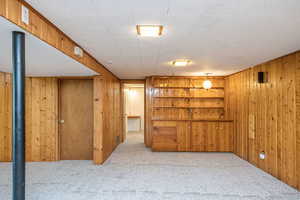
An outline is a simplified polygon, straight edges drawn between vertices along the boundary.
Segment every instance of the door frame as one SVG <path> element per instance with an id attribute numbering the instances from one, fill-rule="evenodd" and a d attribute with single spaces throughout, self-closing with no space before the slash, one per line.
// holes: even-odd
<path id="1" fill-rule="evenodd" d="M 61 111 L 61 82 L 64 80 L 92 80 L 94 85 L 94 76 L 78 77 L 74 76 L 76 77 L 57 77 L 58 81 L 58 116 L 57 122 L 58 126 L 58 141 L 57 146 L 58 150 L 57 152 L 58 156 L 58 160 L 61 160 L 61 131 L 60 127 Z M 94 139 L 95 132 L 94 130 L 93 133 L 93 137 Z M 93 145 L 93 155 L 95 150 Z M 94 92 L 94 87 L 93 88 L 93 94 Z M 94 105 L 93 108 L 94 112 L 95 111 L 94 109 Z M 94 104 L 94 101 L 91 103 Z M 93 98 L 94 100 L 94 95 Z"/>
<path id="2" fill-rule="evenodd" d="M 146 88 L 145 90 L 146 83 L 146 79 L 122 79 L 121 82 L 121 115 L 122 129 L 121 136 L 122 134 L 121 142 L 123 143 L 126 139 L 126 128 L 125 124 L 126 120 L 125 117 L 126 117 L 124 105 L 125 100 L 125 96 L 124 89 L 125 89 L 124 85 L 127 84 L 142 84 L 144 87 L 144 137 L 145 139 L 146 125 L 145 121 L 146 119 Z"/>

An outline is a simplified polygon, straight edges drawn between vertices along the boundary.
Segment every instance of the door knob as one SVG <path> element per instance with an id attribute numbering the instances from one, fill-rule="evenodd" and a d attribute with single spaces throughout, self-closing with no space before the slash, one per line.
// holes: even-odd
<path id="1" fill-rule="evenodd" d="M 64 124 L 65 121 L 63 120 L 59 120 L 59 121 L 60 124 Z"/>

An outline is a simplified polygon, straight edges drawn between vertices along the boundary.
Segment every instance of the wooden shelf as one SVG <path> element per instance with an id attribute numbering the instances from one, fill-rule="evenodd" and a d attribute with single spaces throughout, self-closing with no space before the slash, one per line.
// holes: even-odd
<path id="1" fill-rule="evenodd" d="M 152 88 L 157 89 L 205 89 L 202 87 L 183 87 L 185 86 L 179 87 L 181 86 L 177 87 L 167 87 L 169 86 L 155 87 L 155 86 Z M 224 87 L 211 87 L 213 88 L 209 88 L 212 89 L 224 89 Z"/>
<path id="2" fill-rule="evenodd" d="M 201 119 L 197 120 L 187 119 L 182 120 L 166 119 L 152 119 L 152 121 L 184 121 L 199 122 L 233 122 L 233 120 L 229 119 Z"/>
<path id="3" fill-rule="evenodd" d="M 224 109 L 224 107 L 174 107 L 160 106 L 155 106 L 152 108 L 168 108 L 183 109 Z"/>
<path id="4" fill-rule="evenodd" d="M 152 98 L 179 98 L 194 99 L 224 99 L 224 97 L 186 97 L 172 96 L 155 96 Z"/>
<path id="5" fill-rule="evenodd" d="M 141 116 L 127 116 L 127 118 L 132 119 L 141 118 Z"/>

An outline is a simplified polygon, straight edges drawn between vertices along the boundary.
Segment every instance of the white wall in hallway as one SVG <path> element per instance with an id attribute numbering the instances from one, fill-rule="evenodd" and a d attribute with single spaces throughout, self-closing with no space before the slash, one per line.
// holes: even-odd
<path id="1" fill-rule="evenodd" d="M 144 128 L 144 88 L 132 87 L 130 87 L 125 90 L 126 98 L 126 112 L 127 116 L 140 116 L 141 118 L 141 122 L 137 119 L 131 119 L 127 120 L 127 130 L 130 131 L 139 131 L 140 127 L 140 123 L 141 125 L 141 130 L 145 129 Z"/>

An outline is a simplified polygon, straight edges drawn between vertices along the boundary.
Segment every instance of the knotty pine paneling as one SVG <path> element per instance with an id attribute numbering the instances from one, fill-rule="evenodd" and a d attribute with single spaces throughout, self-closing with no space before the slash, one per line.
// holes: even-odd
<path id="1" fill-rule="evenodd" d="M 203 82 L 204 81 L 208 78 L 212 78 L 214 83 L 214 87 L 221 88 L 223 88 L 225 83 L 223 77 L 198 77 L 194 76 L 190 77 L 186 77 L 178 76 L 180 77 L 172 76 L 154 76 L 151 78 L 153 83 L 153 87 L 158 88 L 162 87 L 163 88 L 202 88 Z"/>
<path id="2" fill-rule="evenodd" d="M 54 161 L 59 160 L 58 116 L 58 78 L 26 78 L 26 155 L 26 161 Z M 101 76 L 94 77 L 94 162 L 99 165 L 105 161 L 120 142 L 121 127 L 120 102 L 120 82 L 112 78 L 106 79 Z M 12 113 L 11 75 L 7 73 L 0 73 L 0 150 L 0 161 L 11 161 L 11 131 L 12 123 L 11 119 Z"/>
<path id="3" fill-rule="evenodd" d="M 55 78 L 27 78 L 26 81 L 26 122 L 26 157 L 27 161 L 53 161 L 58 160 L 58 92 L 58 80 Z"/>
<path id="4" fill-rule="evenodd" d="M 151 147 L 152 143 L 152 121 L 165 120 L 174 121 L 195 120 L 220 120 L 225 118 L 224 107 L 225 106 L 224 99 L 225 94 L 224 89 L 225 85 L 225 81 L 224 77 L 202 77 L 172 76 L 154 76 L 146 78 L 146 120 L 145 143 L 147 147 Z M 213 85 L 211 89 L 207 90 L 202 87 L 203 81 L 208 79 L 211 80 Z"/>
<path id="5" fill-rule="evenodd" d="M 146 79 L 145 88 L 145 94 L 146 92 L 145 101 L 145 123 L 144 142 L 146 146 L 147 147 L 151 147 L 152 143 L 152 108 L 153 110 L 152 101 L 152 79 L 151 77 L 147 77 Z M 164 102 L 162 102 L 158 104 L 155 105 L 159 106 L 162 104 L 164 104 Z"/>
<path id="6" fill-rule="evenodd" d="M 192 123 L 191 128 L 192 126 L 191 135 L 191 149 L 192 151 L 201 152 L 232 152 L 233 150 L 233 129 L 232 122 L 190 122 Z"/>
<path id="7" fill-rule="evenodd" d="M 104 159 L 103 158 L 103 105 L 104 107 L 103 102 L 104 96 L 102 92 L 103 90 L 103 78 L 99 76 L 94 78 L 94 140 L 94 144 L 93 159 L 95 164 L 99 164 L 103 163 Z"/>
<path id="8" fill-rule="evenodd" d="M 190 122 L 180 121 L 154 121 L 153 124 L 153 141 L 152 150 L 155 151 L 190 151 L 190 145 L 191 141 L 190 140 L 191 138 L 189 132 L 190 134 Z"/>
<path id="9" fill-rule="evenodd" d="M 69 56 L 91 69 L 99 73 L 103 76 L 113 77 L 111 78 L 118 80 L 118 78 L 108 70 L 100 63 L 87 52 L 85 50 L 82 57 L 75 56 L 73 52 L 74 47 L 79 45 L 70 38 L 59 29 L 42 15 L 33 8 L 26 2 L 21 0 L 0 0 L 0 15 L 15 24 L 19 26 L 28 32 L 49 44 L 57 49 L 63 53 Z M 26 6 L 29 10 L 29 25 L 24 24 L 21 20 L 21 7 L 22 5 Z"/>
<path id="10" fill-rule="evenodd" d="M 11 160 L 12 159 L 11 155 L 12 137 L 11 139 L 12 125 L 12 104 L 11 75 L 6 73 L 1 73 L 0 71 L 0 161 L 2 161 L 6 162 Z"/>
<path id="11" fill-rule="evenodd" d="M 296 55 L 296 100 L 295 98 L 296 102 L 296 168 L 297 186 L 300 191 L 300 55 L 299 51 Z"/>
<path id="12" fill-rule="evenodd" d="M 6 0 L 0 0 L 0 16 L 4 16 L 6 11 L 5 9 L 6 7 Z"/>
<path id="13" fill-rule="evenodd" d="M 153 101 L 153 105 L 154 103 L 155 107 L 174 107 L 191 108 L 195 108 L 199 107 L 204 108 L 223 108 L 224 106 L 224 100 L 222 99 L 180 99 L 172 98 L 166 99 L 158 98 L 154 98 Z"/>
<path id="14" fill-rule="evenodd" d="M 248 155 L 247 147 L 248 145 L 248 135 L 243 133 L 248 132 L 248 116 L 249 104 L 245 104 L 244 101 L 248 102 L 249 96 L 249 70 L 245 70 L 243 74 L 235 74 L 226 79 L 225 94 L 225 112 L 226 118 L 235 120 L 234 127 L 234 152 L 242 158 L 247 159 Z"/>
<path id="15" fill-rule="evenodd" d="M 26 161 L 53 161 L 58 160 L 58 129 L 57 125 L 58 115 L 58 83 L 56 78 L 26 78 L 26 156 Z M 0 136 L 1 140 L 0 151 L 0 161 L 11 161 L 11 146 L 12 120 L 11 122 L 12 114 L 12 91 L 11 74 L 5 73 L 0 73 L 0 100 L 1 98 L 0 107 Z"/>
<path id="16" fill-rule="evenodd" d="M 225 85 L 225 81 L 224 77 L 194 77 L 155 76 L 146 78 L 146 123 L 145 142 L 146 146 L 151 147 L 153 151 L 228 151 L 232 151 L 232 121 L 225 119 L 225 103 L 224 99 L 225 95 L 224 89 Z M 210 144 L 211 140 L 203 141 L 205 146 L 191 146 L 197 136 L 193 137 L 196 133 L 190 130 L 195 130 L 197 124 L 201 125 L 206 124 L 210 125 L 214 131 L 206 131 L 206 126 L 201 126 L 197 131 L 207 138 L 211 138 L 215 144 Z M 203 82 L 207 79 L 211 80 L 213 85 L 211 89 L 207 90 L 202 87 Z M 215 136 L 224 134 L 223 136 L 230 135 L 224 139 L 226 144 L 222 145 L 223 139 L 220 143 L 220 139 Z M 208 146 L 212 148 L 205 148 Z"/>
<path id="17" fill-rule="evenodd" d="M 94 162 L 97 164 L 101 164 L 106 160 L 121 141 L 121 127 L 122 119 L 121 121 L 120 90 L 120 82 L 111 78 L 105 78 L 100 76 L 94 78 L 94 127 L 95 131 L 94 140 L 94 147 L 96 150 L 94 153 Z"/>
<path id="18" fill-rule="evenodd" d="M 299 123 L 299 111 L 300 77 L 300 53 L 298 52 L 261 64 L 230 76 L 226 78 L 225 110 L 227 117 L 234 119 L 234 125 L 235 129 L 234 138 L 234 151 L 237 155 L 292 186 L 300 188 L 299 182 L 300 178 L 299 139 L 300 134 Z M 260 70 L 268 73 L 268 83 L 259 84 L 257 81 L 257 74 Z M 259 152 L 266 152 L 266 160 L 259 159 Z"/>

